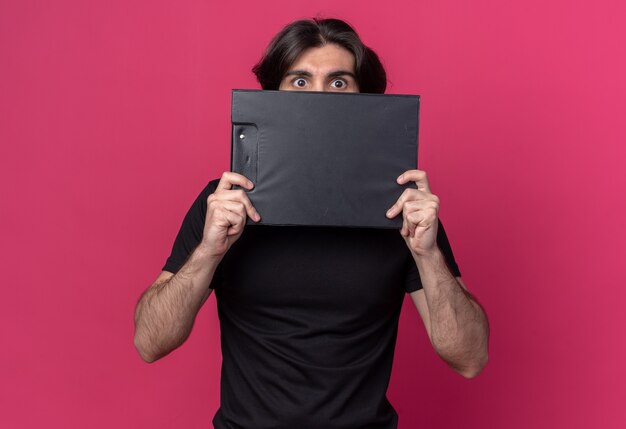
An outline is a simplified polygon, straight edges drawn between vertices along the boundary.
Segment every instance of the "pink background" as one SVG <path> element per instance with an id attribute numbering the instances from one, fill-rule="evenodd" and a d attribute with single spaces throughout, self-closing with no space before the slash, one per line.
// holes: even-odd
<path id="1" fill-rule="evenodd" d="M 142 363 L 132 344 L 133 310 L 137 297 L 158 275 L 186 210 L 205 183 L 229 167 L 230 88 L 258 88 L 250 70 L 273 34 L 289 21 L 318 14 L 348 19 L 383 59 L 392 81 L 388 93 L 421 93 L 420 166 L 428 172 L 465 281 L 487 309 L 492 328 L 490 363 L 481 376 L 468 382 L 452 372 L 434 355 L 408 295 L 402 315 L 395 364 L 388 396 L 400 414 L 400 428 L 626 428 L 626 376 L 624 252 L 626 105 L 625 7 L 622 1 L 392 1 L 365 6 L 363 1 L 272 2 L 142 1 L 0 1 L 0 257 L 3 283 L 0 294 L 0 428 L 208 428 L 219 403 L 219 331 L 214 296 L 204 306 L 185 346 L 153 365 Z"/>

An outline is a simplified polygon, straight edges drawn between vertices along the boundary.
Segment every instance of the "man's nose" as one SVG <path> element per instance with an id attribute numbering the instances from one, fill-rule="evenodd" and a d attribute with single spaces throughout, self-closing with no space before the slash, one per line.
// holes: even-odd
<path id="1" fill-rule="evenodd" d="M 315 82 L 314 80 L 312 87 L 312 91 L 317 91 L 322 92 L 320 91 L 325 91 L 324 85 L 323 81 L 317 80 Z"/>

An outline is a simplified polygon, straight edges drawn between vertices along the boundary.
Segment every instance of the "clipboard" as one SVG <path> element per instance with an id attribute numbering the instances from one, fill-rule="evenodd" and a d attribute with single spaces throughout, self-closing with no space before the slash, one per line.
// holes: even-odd
<path id="1" fill-rule="evenodd" d="M 391 220 L 385 216 L 386 212 L 408 186 L 414 188 L 416 184 L 398 185 L 395 179 L 404 171 L 417 168 L 419 95 L 399 95 L 317 92 L 250 90 L 232 90 L 232 127 L 231 170 L 245 176 L 255 184 L 255 188 L 246 193 L 262 218 L 258 224 L 248 220 L 248 224 L 323 226 L 379 228 L 400 228 L 402 224 L 401 216 Z"/>

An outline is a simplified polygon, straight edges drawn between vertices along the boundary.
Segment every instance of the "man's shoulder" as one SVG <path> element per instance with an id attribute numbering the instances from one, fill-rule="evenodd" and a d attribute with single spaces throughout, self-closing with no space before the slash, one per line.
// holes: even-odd
<path id="1" fill-rule="evenodd" d="M 208 198 L 208 196 L 214 192 L 215 192 L 220 180 L 219 178 L 215 179 L 211 179 L 206 185 L 200 194 L 200 197 L 204 197 L 204 199 Z"/>
<path id="2" fill-rule="evenodd" d="M 193 206 L 201 208 L 204 210 L 206 209 L 207 200 L 210 194 L 212 194 L 216 189 L 219 183 L 219 179 L 211 179 L 205 186 L 197 196 L 194 201 Z"/>
<path id="3" fill-rule="evenodd" d="M 214 192 L 218 185 L 220 181 L 220 178 L 216 178 L 211 180 L 210 180 L 206 186 L 205 189 L 209 189 L 211 191 L 209 192 Z"/>

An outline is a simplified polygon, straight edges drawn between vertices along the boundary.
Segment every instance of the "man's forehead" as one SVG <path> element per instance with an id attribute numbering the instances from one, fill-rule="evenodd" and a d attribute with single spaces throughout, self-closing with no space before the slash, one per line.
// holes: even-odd
<path id="1" fill-rule="evenodd" d="M 328 44 L 321 47 L 308 48 L 299 55 L 289 68 L 289 72 L 298 70 L 308 72 L 312 74 L 317 74 L 321 73 L 326 74 L 332 73 L 338 71 L 346 71 L 352 73 L 354 72 L 355 60 L 351 52 L 344 48 L 334 44 Z"/>

